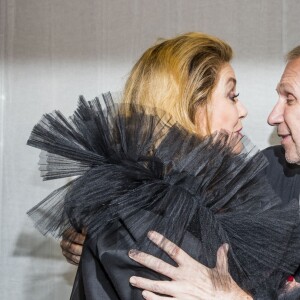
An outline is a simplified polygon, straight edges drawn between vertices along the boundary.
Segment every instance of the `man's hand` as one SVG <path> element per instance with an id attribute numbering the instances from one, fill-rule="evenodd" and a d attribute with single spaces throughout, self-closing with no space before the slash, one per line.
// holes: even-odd
<path id="1" fill-rule="evenodd" d="M 129 251 L 129 256 L 134 260 L 142 265 L 170 278 L 172 281 L 156 281 L 134 276 L 130 278 L 130 283 L 134 286 L 143 289 L 143 295 L 146 300 L 158 300 L 169 299 L 170 295 L 173 299 L 184 300 L 207 300 L 220 299 L 224 300 L 231 299 L 236 299 L 240 300 L 253 298 L 246 293 L 237 285 L 228 272 L 228 264 L 227 257 L 228 245 L 224 244 L 218 249 L 216 267 L 212 269 L 206 267 L 195 260 L 180 248 L 170 241 L 165 238 L 157 232 L 149 232 L 148 236 L 150 240 L 163 250 L 177 263 L 177 267 L 172 266 L 162 260 L 148 254 L 134 250 Z M 160 296 L 156 294 L 164 295 L 169 297 Z"/>
<path id="2" fill-rule="evenodd" d="M 83 245 L 86 237 L 86 233 L 85 232 L 81 233 L 76 232 L 74 229 L 70 229 L 63 234 L 63 237 L 60 243 L 60 246 L 62 250 L 62 254 L 64 255 L 66 259 L 69 263 L 74 265 L 78 265 L 80 260 L 83 248 Z"/>

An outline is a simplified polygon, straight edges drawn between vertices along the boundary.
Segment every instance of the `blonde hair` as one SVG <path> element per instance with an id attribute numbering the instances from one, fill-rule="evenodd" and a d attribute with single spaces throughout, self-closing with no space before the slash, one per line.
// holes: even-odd
<path id="1" fill-rule="evenodd" d="M 207 105 L 210 100 L 212 92 L 218 80 L 218 75 L 223 65 L 231 60 L 232 56 L 232 49 L 228 44 L 221 40 L 208 34 L 194 32 L 181 35 L 174 38 L 165 40 L 147 50 L 133 67 L 125 86 L 123 98 L 124 102 L 135 103 L 160 109 L 171 114 L 174 120 L 180 124 L 186 129 L 194 133 L 201 134 L 195 124 L 195 111 L 198 106 L 203 106 L 206 110 L 206 123 L 207 125 L 206 132 L 210 132 L 209 124 L 210 119 Z"/>
<path id="2" fill-rule="evenodd" d="M 286 61 L 288 62 L 293 60 L 296 59 L 300 58 L 300 45 L 298 46 L 297 46 L 290 51 L 288 53 L 286 56 Z"/>

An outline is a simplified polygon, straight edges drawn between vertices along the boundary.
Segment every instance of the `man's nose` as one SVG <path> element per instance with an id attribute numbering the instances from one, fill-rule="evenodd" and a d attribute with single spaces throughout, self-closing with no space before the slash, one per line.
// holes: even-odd
<path id="1" fill-rule="evenodd" d="M 268 117 L 267 121 L 269 125 L 274 126 L 275 126 L 283 122 L 284 120 L 283 114 L 284 112 L 284 104 L 279 101 L 278 101 L 274 107 L 273 108 L 271 112 Z"/>

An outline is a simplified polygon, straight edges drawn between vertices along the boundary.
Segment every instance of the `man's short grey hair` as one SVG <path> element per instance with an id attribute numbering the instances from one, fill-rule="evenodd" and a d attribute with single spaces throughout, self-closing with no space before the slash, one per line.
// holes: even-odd
<path id="1" fill-rule="evenodd" d="M 300 58 L 300 45 L 297 46 L 290 51 L 288 53 L 286 56 L 286 61 L 288 62 L 293 60 L 296 59 Z"/>

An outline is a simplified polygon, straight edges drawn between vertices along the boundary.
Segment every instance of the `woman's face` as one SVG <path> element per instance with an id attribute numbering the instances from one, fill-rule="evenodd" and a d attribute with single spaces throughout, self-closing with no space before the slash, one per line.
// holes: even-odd
<path id="1" fill-rule="evenodd" d="M 210 125 L 211 133 L 207 132 L 206 135 L 222 129 L 230 133 L 240 134 L 243 127 L 242 124 L 242 119 L 246 117 L 247 111 L 243 104 L 238 100 L 236 92 L 236 80 L 234 71 L 230 64 L 226 63 L 221 69 L 219 74 L 219 78 L 214 90 L 213 90 L 211 99 L 208 104 L 208 111 L 210 111 L 209 120 L 210 118 Z M 195 121 L 198 128 L 207 128 L 206 119 L 206 108 L 199 106 L 196 111 L 195 117 Z"/>

